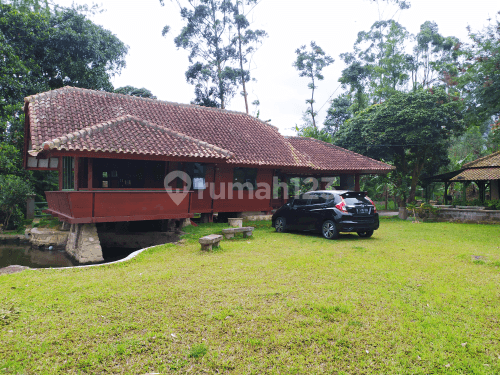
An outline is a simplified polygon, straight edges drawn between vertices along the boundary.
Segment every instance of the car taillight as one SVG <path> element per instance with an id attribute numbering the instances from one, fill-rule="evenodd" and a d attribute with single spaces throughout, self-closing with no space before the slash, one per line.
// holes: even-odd
<path id="1" fill-rule="evenodd" d="M 364 197 L 369 201 L 370 201 L 370 202 L 374 207 L 374 213 L 377 213 L 376 205 L 374 203 L 368 196 Z"/>
<path id="2" fill-rule="evenodd" d="M 341 202 L 335 205 L 336 208 L 343 212 L 347 213 L 346 204 L 343 198 L 341 196 Z"/>

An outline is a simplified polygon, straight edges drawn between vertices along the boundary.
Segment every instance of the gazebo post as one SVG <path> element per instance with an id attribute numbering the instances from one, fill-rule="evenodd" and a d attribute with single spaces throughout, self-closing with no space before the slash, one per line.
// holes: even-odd
<path id="1" fill-rule="evenodd" d="M 448 192 L 449 182 L 447 181 L 445 181 L 444 199 L 444 205 L 447 205 L 448 201 L 447 196 L 448 198 Z"/>
<path id="2" fill-rule="evenodd" d="M 483 181 L 476 181 L 477 184 L 479 188 L 479 198 L 482 203 L 484 203 L 485 199 L 485 182 Z"/>

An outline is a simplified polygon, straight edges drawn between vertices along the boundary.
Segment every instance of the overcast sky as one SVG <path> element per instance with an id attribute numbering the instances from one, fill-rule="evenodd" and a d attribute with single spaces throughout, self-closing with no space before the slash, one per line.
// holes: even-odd
<path id="1" fill-rule="evenodd" d="M 337 96 L 342 90 L 337 83 L 344 65 L 338 54 L 351 51 L 358 32 L 369 28 L 379 18 L 377 5 L 370 0 L 262 0 L 252 13 L 253 22 L 252 28 L 265 30 L 269 36 L 254 56 L 252 75 L 257 81 L 248 85 L 250 103 L 256 99 L 260 101 L 260 118 L 264 120 L 272 119 L 271 123 L 279 128 L 282 134 L 294 135 L 293 127 L 301 122 L 302 114 L 306 107 L 305 101 L 310 95 L 307 78 L 300 78 L 292 64 L 295 59 L 295 49 L 313 40 L 335 59 L 335 63 L 324 70 L 325 80 L 319 83 L 316 93 L 316 109 L 322 108 L 319 115 L 322 124 L 329 104 L 327 102 L 333 93 Z M 177 4 L 169 0 L 165 0 L 165 6 L 161 6 L 159 0 L 102 0 L 97 2 L 107 11 L 92 17 L 93 21 L 111 31 L 130 48 L 126 58 L 127 66 L 113 81 L 115 87 L 129 85 L 150 89 L 158 99 L 188 104 L 194 97 L 194 87 L 186 83 L 184 74 L 188 66 L 187 51 L 176 49 L 173 40 L 183 26 Z M 488 23 L 487 18 L 495 19 L 500 8 L 500 2 L 491 0 L 412 0 L 412 8 L 398 13 L 396 19 L 413 34 L 418 33 L 420 25 L 428 20 L 438 23 L 440 33 L 445 36 L 455 36 L 463 40 L 467 39 L 466 27 L 470 25 L 473 30 L 479 30 Z M 226 109 L 245 112 L 244 98 L 238 95 L 231 100 Z M 169 35 L 162 37 L 161 32 L 165 25 L 172 26 Z M 70 5 L 72 0 L 55 0 L 62 5 Z M 77 4 L 90 2 L 76 0 Z"/>

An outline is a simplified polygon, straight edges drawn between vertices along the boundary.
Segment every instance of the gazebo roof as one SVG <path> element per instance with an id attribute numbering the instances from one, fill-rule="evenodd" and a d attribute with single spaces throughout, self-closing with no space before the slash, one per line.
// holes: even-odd
<path id="1" fill-rule="evenodd" d="M 472 181 L 495 180 L 500 179 L 500 167 L 494 167 L 490 168 L 473 168 L 464 170 L 454 177 L 449 180 L 453 181 Z"/>

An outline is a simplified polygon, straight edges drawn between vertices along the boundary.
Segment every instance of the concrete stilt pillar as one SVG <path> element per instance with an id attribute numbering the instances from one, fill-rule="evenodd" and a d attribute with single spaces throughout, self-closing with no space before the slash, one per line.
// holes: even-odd
<path id="1" fill-rule="evenodd" d="M 97 231 L 95 224 L 72 224 L 71 227 L 66 247 L 66 252 L 75 258 L 80 263 L 96 263 L 104 260 L 100 243 Z"/>
<path id="2" fill-rule="evenodd" d="M 213 214 L 211 213 L 202 213 L 201 216 L 201 222 L 204 223 L 209 223 L 213 222 Z"/>

